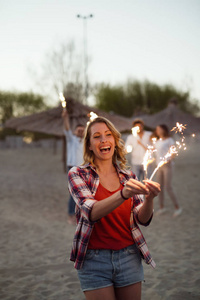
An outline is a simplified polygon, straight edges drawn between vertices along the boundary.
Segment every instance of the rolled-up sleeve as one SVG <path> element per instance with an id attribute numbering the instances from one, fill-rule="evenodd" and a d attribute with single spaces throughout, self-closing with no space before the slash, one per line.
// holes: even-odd
<path id="1" fill-rule="evenodd" d="M 133 136 L 129 135 L 126 140 L 125 145 L 125 146 L 127 150 L 127 146 L 132 146 L 133 148 L 133 144 L 132 137 Z"/>
<path id="2" fill-rule="evenodd" d="M 137 223 L 141 225 L 146 227 L 147 226 L 150 224 L 153 216 L 153 213 L 149 220 L 145 223 L 140 222 L 139 217 L 138 219 L 138 215 L 139 211 L 143 205 L 143 201 L 141 197 L 141 196 L 136 195 L 134 198 L 134 202 L 135 204 L 133 210 L 133 214 L 135 219 Z"/>
<path id="3" fill-rule="evenodd" d="M 74 167 L 69 171 L 68 176 L 68 183 L 69 191 L 71 194 L 76 204 L 80 210 L 80 213 L 83 218 L 90 222 L 90 216 L 93 205 L 98 201 L 94 199 L 94 198 L 87 184 L 84 179 L 79 172 L 78 167 Z"/>
<path id="4" fill-rule="evenodd" d="M 63 130 L 66 138 L 67 138 L 68 142 L 71 142 L 73 139 L 73 134 L 71 130 L 70 129 L 68 130 L 65 129 Z"/>

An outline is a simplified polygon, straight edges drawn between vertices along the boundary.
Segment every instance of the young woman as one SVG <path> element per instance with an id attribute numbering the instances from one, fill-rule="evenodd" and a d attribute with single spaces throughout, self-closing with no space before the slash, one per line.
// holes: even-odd
<path id="1" fill-rule="evenodd" d="M 175 209 L 175 211 L 173 215 L 175 217 L 181 214 L 182 210 L 179 206 L 178 202 L 173 190 L 171 182 L 173 173 L 173 161 L 169 159 L 169 162 L 161 167 L 157 172 L 157 179 L 161 186 L 161 193 L 159 194 L 159 198 L 160 208 L 157 212 L 156 214 L 162 214 L 166 212 L 166 208 L 164 206 L 164 188 L 167 191 L 174 205 Z M 165 156 L 171 146 L 174 145 L 174 141 L 170 136 L 169 131 L 167 126 L 163 124 L 156 127 L 156 134 L 158 138 L 158 139 L 155 145 L 156 150 L 156 163 L 158 164 L 161 158 Z"/>
<path id="2" fill-rule="evenodd" d="M 69 189 L 76 203 L 77 230 L 75 234 L 71 256 L 71 260 L 75 262 L 75 267 L 78 271 L 81 286 L 87 300 L 141 300 L 141 283 L 144 278 L 141 257 L 144 257 L 145 262 L 155 267 L 155 263 L 152 259 L 143 236 L 137 224 L 145 225 L 146 226 L 150 223 L 153 212 L 153 199 L 160 191 L 160 184 L 147 180 L 143 184 L 137 180 L 132 172 L 125 169 L 125 148 L 124 143 L 120 138 L 120 134 L 111 122 L 102 117 L 97 117 L 95 120 L 90 122 L 86 129 L 84 141 L 84 165 L 72 168 L 69 173 Z M 146 195 L 144 202 L 139 195 Z"/>

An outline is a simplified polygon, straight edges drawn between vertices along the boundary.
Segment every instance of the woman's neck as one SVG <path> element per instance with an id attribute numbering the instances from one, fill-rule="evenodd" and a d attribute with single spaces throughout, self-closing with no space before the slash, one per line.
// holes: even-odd
<path id="1" fill-rule="evenodd" d="M 98 173 L 100 173 L 106 175 L 111 173 L 115 171 L 115 168 L 113 164 L 112 160 L 97 160 L 99 161 L 95 161 L 95 164 L 97 168 Z"/>

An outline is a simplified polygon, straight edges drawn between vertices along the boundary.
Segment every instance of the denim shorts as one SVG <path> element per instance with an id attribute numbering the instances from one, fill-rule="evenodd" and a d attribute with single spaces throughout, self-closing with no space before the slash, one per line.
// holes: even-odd
<path id="1" fill-rule="evenodd" d="M 140 282 L 144 280 L 144 276 L 140 253 L 135 244 L 123 249 L 115 251 L 113 250 L 87 250 L 86 255 L 82 269 L 78 270 L 78 275 L 80 282 L 82 290 L 85 291 L 93 290 L 111 286 L 114 286 L 114 288 L 118 288 L 123 287 Z"/>

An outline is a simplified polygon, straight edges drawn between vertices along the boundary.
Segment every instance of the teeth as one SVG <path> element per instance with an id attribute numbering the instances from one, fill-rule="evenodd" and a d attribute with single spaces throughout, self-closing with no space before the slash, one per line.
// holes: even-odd
<path id="1" fill-rule="evenodd" d="M 99 149 L 101 150 L 100 151 L 106 150 L 104 151 L 109 150 L 110 150 L 111 147 L 103 147 Z"/>

